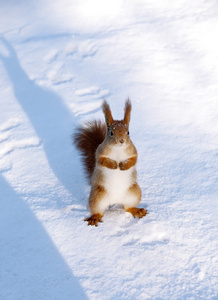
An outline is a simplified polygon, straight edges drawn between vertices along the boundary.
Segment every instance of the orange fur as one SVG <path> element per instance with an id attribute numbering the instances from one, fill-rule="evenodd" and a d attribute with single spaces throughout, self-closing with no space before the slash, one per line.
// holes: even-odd
<path id="1" fill-rule="evenodd" d="M 118 121 L 113 119 L 109 105 L 105 100 L 103 103 L 102 108 L 105 118 L 106 125 L 100 121 L 95 121 L 89 122 L 83 127 L 78 128 L 73 137 L 74 143 L 80 151 L 82 155 L 84 165 L 91 184 L 91 190 L 89 198 L 89 207 L 92 215 L 84 220 L 91 226 L 98 226 L 98 222 L 102 222 L 102 218 L 105 211 L 110 205 L 117 204 L 121 204 L 127 212 L 129 212 L 135 217 L 141 218 L 147 214 L 146 210 L 142 208 L 136 208 L 141 199 L 141 190 L 137 182 L 137 174 L 135 166 L 137 162 L 137 151 L 129 136 L 129 126 L 131 110 L 131 101 L 128 99 L 125 104 L 123 120 Z"/>
<path id="2" fill-rule="evenodd" d="M 126 210 L 128 212 L 132 214 L 134 218 L 137 217 L 141 218 L 147 214 L 148 214 L 147 210 L 143 208 L 139 208 L 133 207 L 134 208 L 130 208 Z"/>
<path id="3" fill-rule="evenodd" d="M 130 119 L 131 107 L 131 103 L 129 99 L 128 99 L 125 104 L 124 115 L 124 122 L 129 125 Z"/>
<path id="4" fill-rule="evenodd" d="M 98 226 L 98 222 L 102 222 L 102 215 L 100 214 L 96 214 L 92 215 L 92 216 L 85 219 L 84 221 L 87 221 L 89 226 L 90 224 L 91 226 L 95 225 L 96 227 Z"/>
<path id="5" fill-rule="evenodd" d="M 106 167 L 110 169 L 117 169 L 117 162 L 106 157 L 99 157 L 98 161 L 99 165 Z"/>
<path id="6" fill-rule="evenodd" d="M 135 156 L 132 157 L 124 161 L 122 161 L 119 163 L 119 167 L 121 171 L 122 170 L 124 171 L 129 169 L 136 164 L 137 160 L 137 157 Z"/>
<path id="7" fill-rule="evenodd" d="M 112 116 L 110 108 L 107 102 L 105 101 L 104 101 L 102 106 L 103 112 L 105 116 L 105 119 L 107 126 L 110 126 L 113 122 L 114 121 Z"/>
<path id="8" fill-rule="evenodd" d="M 73 141 L 76 146 L 80 151 L 82 155 L 82 159 L 84 167 L 85 167 L 88 180 L 91 181 L 91 177 L 93 173 L 95 167 L 96 161 L 96 151 L 98 147 L 103 141 L 105 139 L 106 133 L 107 132 L 106 125 L 100 121 L 94 121 L 85 123 L 85 126 L 81 126 L 77 128 L 73 136 Z"/>
<path id="9" fill-rule="evenodd" d="M 93 215 L 98 213 L 100 213 L 96 211 L 96 204 L 100 202 L 106 193 L 106 192 L 103 186 L 97 185 L 99 186 L 93 186 L 90 193 L 89 200 L 89 205 L 91 212 Z"/>

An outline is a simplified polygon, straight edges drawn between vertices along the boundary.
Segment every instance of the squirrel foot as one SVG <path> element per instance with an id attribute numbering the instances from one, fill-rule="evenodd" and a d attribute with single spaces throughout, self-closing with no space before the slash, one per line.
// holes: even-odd
<path id="1" fill-rule="evenodd" d="M 98 222 L 103 222 L 102 219 L 102 215 L 100 214 L 96 214 L 92 215 L 92 216 L 85 219 L 84 221 L 87 221 L 89 226 L 90 224 L 91 226 L 95 225 L 96 227 L 98 226 Z"/>
<path id="2" fill-rule="evenodd" d="M 134 207 L 132 208 L 126 209 L 126 211 L 132 214 L 134 218 L 137 217 L 141 218 L 145 216 L 147 214 L 148 214 L 147 210 L 143 208 L 138 208 Z"/>

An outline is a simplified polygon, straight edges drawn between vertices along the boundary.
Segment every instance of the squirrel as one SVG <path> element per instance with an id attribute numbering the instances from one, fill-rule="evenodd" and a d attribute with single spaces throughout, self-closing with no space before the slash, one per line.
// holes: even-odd
<path id="1" fill-rule="evenodd" d="M 102 218 L 106 209 L 115 204 L 121 205 L 124 209 L 135 217 L 141 218 L 148 213 L 146 209 L 136 207 L 139 203 L 141 199 L 141 190 L 137 182 L 136 161 L 137 163 L 137 151 L 129 135 L 129 128 L 131 109 L 132 108 L 130 100 L 128 98 L 125 103 L 124 114 L 123 120 L 114 120 L 111 111 L 109 104 L 104 100 L 102 108 L 105 118 L 105 123 L 96 120 L 88 122 L 83 126 L 78 127 L 73 136 L 73 141 L 78 150 L 81 152 L 83 163 L 86 170 L 87 176 L 91 185 L 91 190 L 89 198 L 89 205 L 91 216 L 85 219 L 89 225 L 93 225 L 98 226 L 98 222 L 102 222 Z"/>

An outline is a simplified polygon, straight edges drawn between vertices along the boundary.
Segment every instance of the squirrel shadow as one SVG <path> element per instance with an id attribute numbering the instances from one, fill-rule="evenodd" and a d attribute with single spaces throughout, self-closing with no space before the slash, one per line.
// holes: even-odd
<path id="1" fill-rule="evenodd" d="M 7 72 L 13 86 L 15 97 L 28 117 L 37 135 L 42 141 L 47 160 L 51 168 L 58 179 L 68 191 L 72 192 L 72 186 L 76 187 L 81 185 L 80 181 L 80 177 L 77 171 L 77 176 L 74 176 L 72 169 L 73 170 L 78 170 L 77 162 L 73 161 L 73 157 L 71 141 L 71 135 L 74 122 L 72 115 L 64 104 L 61 98 L 54 93 L 39 86 L 31 80 L 21 66 L 16 53 L 11 44 L 2 36 L 0 40 L 8 52 L 8 56 L 4 56 L 0 53 L 0 58 Z M 77 193 L 77 188 L 74 194 Z"/>
<path id="2" fill-rule="evenodd" d="M 33 295 L 37 296 L 41 299 L 62 299 L 66 297 L 66 299 L 87 299 L 85 292 L 71 270 L 63 259 L 42 225 L 39 222 L 20 196 L 15 192 L 0 172 L 1 209 L 0 211 L 1 261 L 1 284 L 0 299 L 31 299 Z"/>

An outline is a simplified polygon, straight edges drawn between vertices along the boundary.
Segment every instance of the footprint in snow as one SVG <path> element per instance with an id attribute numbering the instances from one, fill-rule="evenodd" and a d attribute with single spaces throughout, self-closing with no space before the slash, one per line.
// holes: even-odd
<path id="1" fill-rule="evenodd" d="M 1 125 L 0 126 L 0 132 L 3 132 L 8 131 L 14 128 L 19 126 L 21 123 L 22 122 L 18 119 L 16 118 L 12 118 L 10 119 Z"/>
<path id="2" fill-rule="evenodd" d="M 84 97 L 82 96 L 93 95 L 98 94 L 100 90 L 100 88 L 96 86 L 92 86 L 87 88 L 76 90 L 76 92 L 75 92 L 77 96 Z"/>
<path id="3" fill-rule="evenodd" d="M 110 91 L 106 89 L 101 89 L 100 87 L 96 86 L 90 86 L 90 87 L 82 89 L 79 89 L 75 91 L 75 94 L 80 97 L 89 96 L 91 95 L 95 97 L 96 98 L 103 98 L 110 95 Z"/>
<path id="4" fill-rule="evenodd" d="M 76 90 L 75 93 L 79 98 L 79 99 L 78 103 L 75 103 L 75 102 L 71 104 L 71 108 L 76 117 L 77 116 L 91 114 L 97 112 L 101 110 L 102 100 L 110 94 L 109 90 L 105 89 L 101 89 L 100 87 L 96 86 L 92 86 L 85 88 Z M 90 98 L 94 98 L 96 100 L 91 101 L 90 102 Z"/>
<path id="5" fill-rule="evenodd" d="M 110 91 L 107 89 L 101 89 L 100 87 L 96 86 L 91 86 L 83 89 L 79 89 L 75 91 L 75 94 L 80 97 L 91 96 L 92 96 L 97 99 L 102 99 L 110 95 Z"/>
<path id="6" fill-rule="evenodd" d="M 94 45 L 89 43 L 89 42 L 85 42 L 81 44 L 78 47 L 78 51 L 79 55 L 83 58 L 92 57 L 97 53 L 97 47 Z"/>
<path id="7" fill-rule="evenodd" d="M 23 149 L 31 147 L 36 147 L 41 145 L 41 143 L 39 139 L 34 137 L 32 138 L 28 138 L 19 140 L 9 141 L 0 149 L 0 159 L 4 157 L 5 155 L 9 154 L 15 150 L 18 149 Z"/>
<path id="8" fill-rule="evenodd" d="M 60 51 L 59 51 L 55 49 L 52 50 L 46 55 L 45 60 L 48 64 L 50 64 L 57 60 L 57 59 L 59 55 Z"/>
<path id="9" fill-rule="evenodd" d="M 28 138 L 19 140 L 10 139 L 10 133 L 7 132 L 17 127 L 21 124 L 20 120 L 12 118 L 7 121 L 1 125 L 0 126 L 0 141 L 1 145 L 0 152 L 0 159 L 2 158 L 16 149 L 21 149 L 29 147 L 35 147 L 40 145 L 41 143 L 39 139 L 35 137 Z"/>
<path id="10" fill-rule="evenodd" d="M 9 138 L 9 134 L 5 132 L 1 133 L 0 134 L 0 143 L 4 142 L 5 141 Z"/>

